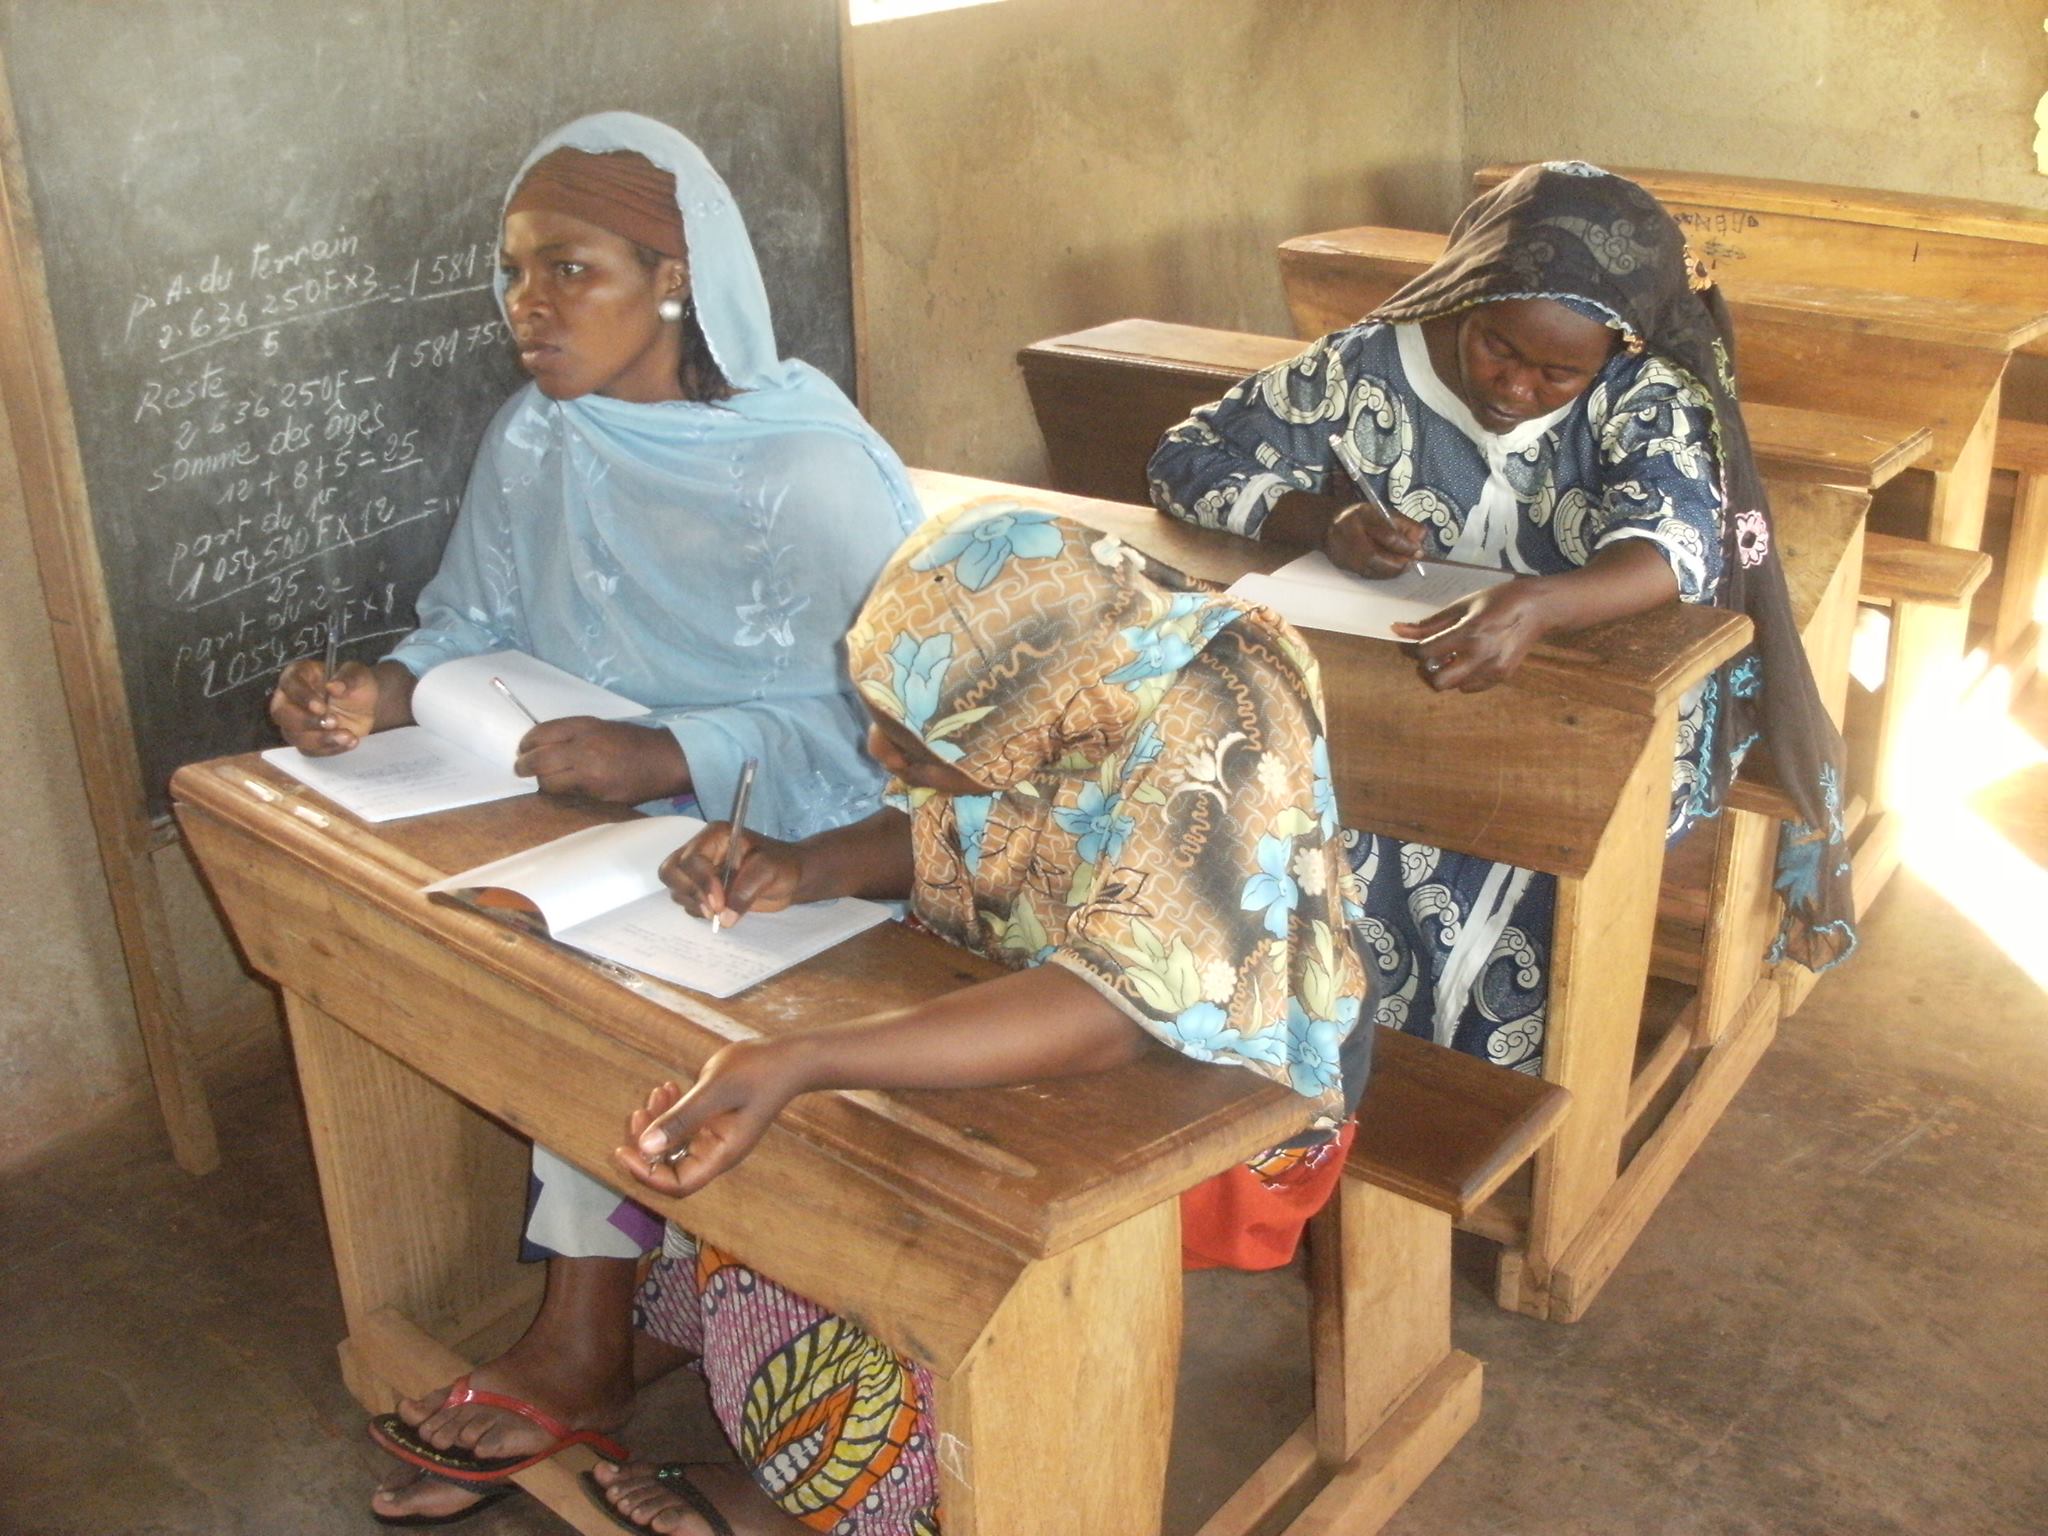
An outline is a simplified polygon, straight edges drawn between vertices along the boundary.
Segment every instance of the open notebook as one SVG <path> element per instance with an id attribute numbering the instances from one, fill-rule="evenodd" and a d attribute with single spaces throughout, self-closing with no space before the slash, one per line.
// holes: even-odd
<path id="1" fill-rule="evenodd" d="M 536 792 L 538 782 L 512 773 L 518 744 L 532 726 L 521 705 L 540 721 L 576 716 L 621 719 L 648 713 L 647 707 L 521 652 L 505 651 L 451 660 L 426 671 L 415 689 L 411 705 L 417 725 L 371 734 L 349 752 L 332 757 L 310 757 L 289 746 L 264 751 L 263 759 L 297 778 L 367 822 L 381 822 Z M 492 678 L 500 678 L 519 703 L 492 686 Z"/>
<path id="2" fill-rule="evenodd" d="M 747 914 L 732 927 L 716 930 L 675 903 L 657 876 L 661 861 L 704 828 L 704 822 L 686 816 L 659 816 L 586 829 L 427 885 L 426 892 L 451 895 L 483 910 L 537 918 L 549 936 L 583 952 L 717 998 L 731 996 L 890 917 L 887 906 L 851 897 L 806 904 L 779 912 Z"/>
<path id="3" fill-rule="evenodd" d="M 1302 556 L 1270 574 L 1247 574 L 1229 586 L 1228 592 L 1274 610 L 1297 627 L 1393 640 L 1392 623 L 1419 621 L 1468 596 L 1513 578 L 1511 571 L 1431 560 L 1423 562 L 1426 573 L 1420 574 L 1412 567 L 1395 577 L 1374 581 L 1342 570 L 1319 551 Z"/>

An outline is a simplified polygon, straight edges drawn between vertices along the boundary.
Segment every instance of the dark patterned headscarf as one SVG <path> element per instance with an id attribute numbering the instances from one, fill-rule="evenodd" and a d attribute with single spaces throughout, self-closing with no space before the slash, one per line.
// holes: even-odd
<path id="1" fill-rule="evenodd" d="M 1453 227 L 1444 256 L 1368 318 L 1410 324 L 1505 299 L 1547 298 L 1596 316 L 1621 333 L 1629 352 L 1648 350 L 1690 375 L 1709 398 L 1724 501 L 1724 572 L 1714 602 L 1751 618 L 1755 642 L 1717 673 L 1703 761 L 1711 810 L 1717 814 L 1746 749 L 1761 741 L 1776 782 L 1797 808 L 1799 819 L 1781 828 L 1776 883 L 1788 907 L 1771 959 L 1790 958 L 1818 971 L 1847 957 L 1856 942 L 1843 817 L 1843 743 L 1818 694 L 1794 622 L 1763 485 L 1737 399 L 1733 332 L 1726 304 L 1688 252 L 1677 224 L 1643 187 L 1594 167 L 1571 162 L 1527 167 L 1469 204 Z"/>

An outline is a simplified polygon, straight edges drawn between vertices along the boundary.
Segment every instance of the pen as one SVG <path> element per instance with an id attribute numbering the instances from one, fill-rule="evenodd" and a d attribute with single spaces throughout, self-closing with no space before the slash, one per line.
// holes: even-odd
<path id="1" fill-rule="evenodd" d="M 490 685 L 501 694 L 533 724 L 537 726 L 541 723 L 531 710 L 527 708 L 501 677 L 493 675 L 490 679 Z"/>
<path id="2" fill-rule="evenodd" d="M 333 680 L 337 667 L 340 624 L 339 614 L 330 617 L 327 627 L 322 686 L 323 714 L 317 723 L 322 730 L 333 729 L 332 698 L 328 686 Z"/>
<path id="3" fill-rule="evenodd" d="M 721 874 L 721 894 L 729 892 L 737 870 L 743 825 L 752 784 L 758 765 L 758 759 L 750 757 L 743 762 L 735 789 L 729 822 L 729 833 Z M 713 933 L 722 932 L 724 912 L 713 917 Z"/>
<path id="4" fill-rule="evenodd" d="M 1357 485 L 1368 505 L 1372 507 L 1394 532 L 1401 531 L 1394 515 L 1367 480 L 1365 469 L 1341 434 L 1332 434 L 1329 441 L 1342 466 Z M 1418 558 L 1412 566 L 1418 576 L 1426 576 L 1426 570 Z"/>

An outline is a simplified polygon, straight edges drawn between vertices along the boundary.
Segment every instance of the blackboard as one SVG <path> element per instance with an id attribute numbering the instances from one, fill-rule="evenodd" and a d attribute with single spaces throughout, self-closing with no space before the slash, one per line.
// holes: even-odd
<path id="1" fill-rule="evenodd" d="M 168 811 L 167 778 L 182 763 L 273 743 L 264 705 L 284 664 L 322 649 L 329 622 L 340 623 L 344 656 L 371 661 L 412 626 L 415 594 L 437 565 L 483 426 L 521 379 L 491 292 L 500 202 L 509 176 L 541 135 L 577 115 L 615 107 L 647 113 L 689 133 L 732 186 L 758 249 L 783 352 L 810 360 L 851 391 L 854 357 L 837 0 L 178 0 L 5 0 L 0 40 L 150 817 Z"/>

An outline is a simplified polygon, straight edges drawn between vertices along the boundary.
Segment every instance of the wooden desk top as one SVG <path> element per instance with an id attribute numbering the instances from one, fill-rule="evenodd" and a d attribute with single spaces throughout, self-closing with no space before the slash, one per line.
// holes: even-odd
<path id="1" fill-rule="evenodd" d="M 2048 245 L 2048 211 L 1988 201 L 1769 178 L 1616 166 L 1607 168 L 1641 185 L 1663 200 L 1718 204 L 1755 211 Z M 1482 189 L 1496 185 L 1522 167 L 1517 164 L 1494 164 L 1475 172 L 1475 183 Z"/>
<path id="2" fill-rule="evenodd" d="M 1928 341 L 2008 353 L 2048 335 L 2048 306 L 2022 297 L 1994 298 L 1934 296 L 1862 286 L 1748 279 L 1739 268 L 1716 267 L 1728 302 L 1740 324 L 1745 313 L 1907 340 Z M 1420 271 L 1440 258 L 1448 241 L 1446 235 L 1376 226 L 1359 226 L 1294 237 L 1280 245 L 1282 262 L 1325 259 L 1368 259 L 1386 268 Z"/>

